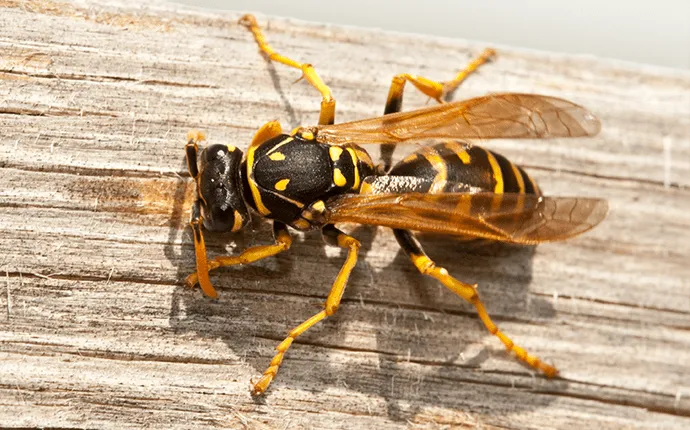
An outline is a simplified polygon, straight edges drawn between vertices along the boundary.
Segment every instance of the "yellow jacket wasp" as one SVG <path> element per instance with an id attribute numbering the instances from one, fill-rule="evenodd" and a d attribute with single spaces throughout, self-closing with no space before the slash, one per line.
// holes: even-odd
<path id="1" fill-rule="evenodd" d="M 320 228 L 326 241 L 349 251 L 326 300 L 324 309 L 294 328 L 277 348 L 277 353 L 260 379 L 253 385 L 252 394 L 263 394 L 275 377 L 284 356 L 295 338 L 323 319 L 336 313 L 361 243 L 333 226 L 345 222 L 391 227 L 398 242 L 420 273 L 433 277 L 474 306 L 486 328 L 523 362 L 552 378 L 558 370 L 526 352 L 498 329 L 487 313 L 474 286 L 453 278 L 446 269 L 437 266 L 425 253 L 412 231 L 476 238 L 528 245 L 571 238 L 592 228 L 606 217 L 607 202 L 599 199 L 546 197 L 526 171 L 496 153 L 457 139 L 585 137 L 596 135 L 601 127 L 597 119 L 580 106 L 559 98 L 527 94 L 497 94 L 445 104 L 443 98 L 495 53 L 488 49 L 450 82 L 442 83 L 404 73 L 393 78 L 383 116 L 334 125 L 336 100 L 310 64 L 302 64 L 276 53 L 267 43 L 254 17 L 248 14 L 239 21 L 251 31 L 262 52 L 271 60 L 301 70 L 304 78 L 322 94 L 319 126 L 297 128 L 285 135 L 276 121 L 267 123 L 257 132 L 245 153 L 230 145 L 211 144 L 199 153 L 197 144 L 205 138 L 198 132 L 190 132 L 186 149 L 189 172 L 197 184 L 197 199 L 193 205 L 191 221 L 195 245 L 197 271 L 185 280 L 190 287 L 199 284 L 206 296 L 217 297 L 208 272 L 221 267 L 250 263 L 286 251 L 292 245 L 288 227 L 303 231 Z M 207 259 L 203 231 L 240 231 L 250 219 L 250 210 L 273 221 L 275 244 L 249 248 L 236 256 L 223 256 Z M 401 112 L 403 91 L 406 81 L 442 104 L 408 112 Z M 394 146 L 435 138 L 435 144 L 421 148 L 392 167 L 391 163 Z M 362 144 L 381 144 L 382 166 L 375 166 Z"/>

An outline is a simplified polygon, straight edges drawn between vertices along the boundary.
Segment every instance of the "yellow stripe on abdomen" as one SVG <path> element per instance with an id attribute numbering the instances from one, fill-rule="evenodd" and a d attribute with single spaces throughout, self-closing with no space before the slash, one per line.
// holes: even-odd
<path id="1" fill-rule="evenodd" d="M 428 191 L 430 193 L 441 193 L 446 185 L 448 176 L 448 170 L 446 161 L 441 156 L 433 147 L 426 147 L 422 155 L 430 163 L 433 169 L 437 172 Z"/>
<path id="2" fill-rule="evenodd" d="M 501 194 L 504 192 L 504 182 L 502 172 L 497 160 L 494 156 L 490 151 L 484 149 L 487 155 L 488 160 L 492 170 L 492 175 L 495 182 L 494 193 Z"/>
<path id="3" fill-rule="evenodd" d="M 520 172 L 515 164 L 511 162 L 511 166 L 513 173 L 515 176 L 518 186 L 519 189 L 519 193 L 525 193 L 525 185 L 524 181 Z"/>

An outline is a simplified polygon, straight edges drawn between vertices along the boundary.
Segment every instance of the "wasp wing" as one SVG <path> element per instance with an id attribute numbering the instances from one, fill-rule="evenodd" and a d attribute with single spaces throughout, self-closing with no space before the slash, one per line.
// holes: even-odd
<path id="1" fill-rule="evenodd" d="M 600 131 L 600 123 L 592 114 L 582 107 L 566 100 L 543 95 L 507 93 L 490 95 L 462 101 L 448 103 L 417 110 L 386 115 L 381 117 L 331 125 L 317 126 L 313 128 L 318 141 L 329 144 L 391 144 L 424 139 L 455 138 L 485 139 L 498 138 L 546 138 L 594 136 Z"/>
<path id="2" fill-rule="evenodd" d="M 331 223 L 349 222 L 448 235 L 468 236 L 521 244 L 535 244 L 545 242 L 563 240 L 580 234 L 591 229 L 604 219 L 609 208 L 605 200 L 575 197 L 547 197 L 514 193 L 498 194 L 483 192 L 479 193 L 447 193 L 439 194 L 417 193 L 395 194 L 352 194 L 336 196 L 327 202 L 326 222 Z"/>

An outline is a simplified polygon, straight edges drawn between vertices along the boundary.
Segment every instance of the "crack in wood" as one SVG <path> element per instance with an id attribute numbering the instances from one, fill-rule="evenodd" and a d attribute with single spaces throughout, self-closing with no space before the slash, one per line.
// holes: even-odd
<path id="1" fill-rule="evenodd" d="M 64 80 L 91 82 L 114 83 L 131 83 L 144 85 L 178 87 L 183 88 L 206 89 L 217 89 L 221 87 L 216 85 L 187 83 L 189 82 L 170 81 L 154 79 L 140 79 L 122 76 L 112 75 L 101 75 L 73 74 L 62 73 L 58 75 L 52 72 L 32 71 L 27 71 L 12 69 L 0 69 L 0 74 L 5 73 L 11 75 L 33 77 L 31 78 L 54 79 L 59 81 Z"/>

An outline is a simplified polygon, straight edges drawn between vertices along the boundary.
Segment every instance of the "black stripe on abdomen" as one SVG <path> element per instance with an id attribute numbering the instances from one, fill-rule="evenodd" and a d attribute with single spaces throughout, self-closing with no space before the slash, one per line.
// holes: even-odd
<path id="1" fill-rule="evenodd" d="M 517 166 L 519 172 L 522 176 L 525 187 L 525 194 L 542 194 L 534 181 L 521 167 Z"/>
<path id="2" fill-rule="evenodd" d="M 504 180 L 504 193 L 521 193 L 526 191 L 520 187 L 519 178 L 516 177 L 516 174 L 520 174 L 514 167 L 513 163 L 500 154 L 490 151 L 497 161 L 501 171 L 503 182 Z"/>

